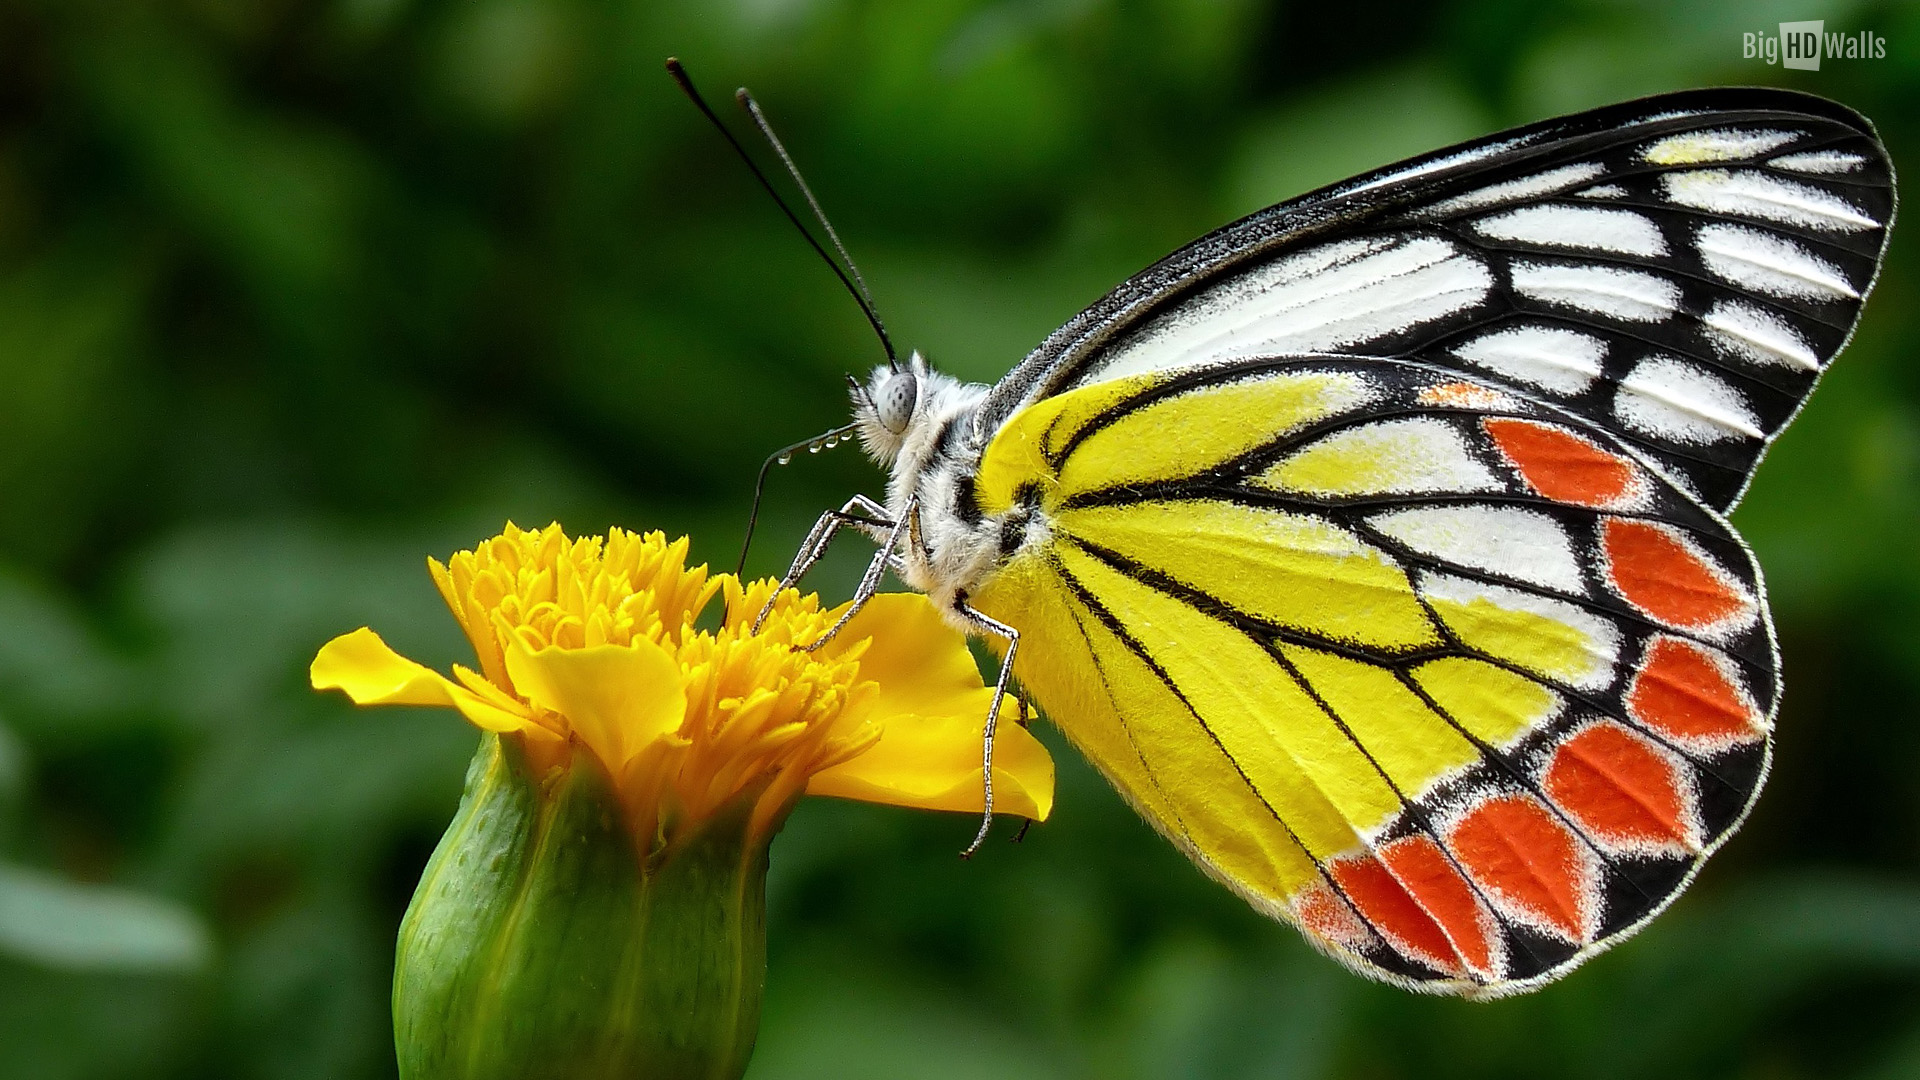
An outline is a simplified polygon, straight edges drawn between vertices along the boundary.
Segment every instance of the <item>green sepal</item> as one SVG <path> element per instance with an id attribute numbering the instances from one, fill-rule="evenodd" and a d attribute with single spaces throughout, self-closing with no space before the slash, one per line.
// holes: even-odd
<path id="1" fill-rule="evenodd" d="M 518 740 L 488 734 L 469 768 L 462 804 L 425 870 L 399 931 L 393 1001 L 396 1042 L 401 1080 L 736 1080 L 744 1073 L 756 1034 L 765 969 L 764 884 L 772 829 L 750 832 L 751 794 L 662 844 L 653 836 L 636 837 L 600 763 L 584 750 L 543 777 L 534 777 Z"/>

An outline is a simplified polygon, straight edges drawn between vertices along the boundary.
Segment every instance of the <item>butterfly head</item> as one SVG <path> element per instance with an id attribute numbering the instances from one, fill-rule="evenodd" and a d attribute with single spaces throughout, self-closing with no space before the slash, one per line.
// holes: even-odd
<path id="1" fill-rule="evenodd" d="M 854 420 L 862 442 L 871 455 L 883 463 L 890 463 L 898 454 L 922 406 L 930 374 L 924 359 L 916 350 L 905 365 L 897 367 L 890 365 L 877 367 L 865 384 L 854 383 L 852 390 Z"/>

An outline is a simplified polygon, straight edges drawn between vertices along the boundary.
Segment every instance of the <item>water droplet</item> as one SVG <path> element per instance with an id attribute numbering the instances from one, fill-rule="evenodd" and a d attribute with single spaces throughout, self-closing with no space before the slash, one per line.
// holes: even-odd
<path id="1" fill-rule="evenodd" d="M 820 444 L 814 443 L 807 446 L 808 453 L 813 454 L 817 454 L 821 448 Z"/>
<path id="2" fill-rule="evenodd" d="M 783 453 L 776 458 L 777 464 L 784 466 L 790 463 L 792 457 L 792 453 Z"/>

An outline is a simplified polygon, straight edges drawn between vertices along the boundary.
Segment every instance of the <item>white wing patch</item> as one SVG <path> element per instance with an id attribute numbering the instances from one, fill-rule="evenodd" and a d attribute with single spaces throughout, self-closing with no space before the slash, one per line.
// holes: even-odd
<path id="1" fill-rule="evenodd" d="M 1770 160 L 1767 164 L 1775 168 L 1812 175 L 1830 175 L 1856 171 L 1866 163 L 1866 159 L 1860 155 L 1842 151 L 1811 151 L 1787 155 Z"/>
<path id="2" fill-rule="evenodd" d="M 1558 522 L 1541 512 L 1515 507 L 1483 505 L 1418 507 L 1369 517 L 1369 525 L 1418 552 L 1443 560 L 1571 594 L 1584 595 L 1587 589 L 1570 539 Z"/>
<path id="3" fill-rule="evenodd" d="M 1720 215 L 1757 219 L 1830 232 L 1851 232 L 1880 227 L 1879 223 L 1836 195 L 1802 184 L 1751 171 L 1710 169 L 1670 173 L 1661 180 L 1667 197 L 1675 204 Z"/>
<path id="4" fill-rule="evenodd" d="M 1796 242 L 1781 235 L 1735 225 L 1718 223 L 1702 226 L 1695 243 L 1708 270 L 1729 283 L 1772 296 L 1813 300 L 1858 299 L 1859 293 L 1836 267 Z"/>
<path id="5" fill-rule="evenodd" d="M 1718 442 L 1737 437 L 1764 439 L 1765 435 L 1739 391 L 1720 378 L 1700 368 L 1671 357 L 1655 356 L 1639 362 L 1622 381 L 1614 402 L 1614 415 L 1629 427 L 1680 443 L 1697 444 Z"/>
<path id="6" fill-rule="evenodd" d="M 1798 133 L 1761 129 L 1721 129 L 1689 132 L 1660 139 L 1647 147 L 1642 156 L 1647 162 L 1658 165 L 1689 165 L 1716 162 L 1748 160 L 1797 140 Z"/>
<path id="7" fill-rule="evenodd" d="M 1680 290 L 1674 283 L 1653 274 L 1606 265 L 1577 265 L 1516 262 L 1511 270 L 1514 287 L 1521 294 L 1543 302 L 1631 322 L 1657 322 L 1672 316 L 1680 305 Z"/>
<path id="8" fill-rule="evenodd" d="M 1504 490 L 1505 486 L 1469 449 L 1456 428 L 1435 418 L 1421 417 L 1373 423 L 1335 432 L 1286 457 L 1252 480 L 1256 485 L 1305 494 L 1332 497 L 1377 493 L 1472 493 Z"/>
<path id="9" fill-rule="evenodd" d="M 1655 222 L 1643 215 L 1625 209 L 1550 204 L 1526 206 L 1475 221 L 1474 230 L 1490 238 L 1563 248 L 1582 249 L 1648 257 L 1667 255 L 1668 247 Z"/>
<path id="10" fill-rule="evenodd" d="M 1476 337 L 1454 348 L 1453 353 L 1470 364 L 1558 394 L 1571 395 L 1586 389 L 1600 376 L 1608 346 L 1600 337 L 1561 327 L 1523 325 L 1508 327 Z"/>
<path id="11" fill-rule="evenodd" d="M 1701 320 L 1709 332 L 1709 339 L 1722 353 L 1731 354 L 1761 364 L 1788 366 L 1814 372 L 1821 370 L 1820 358 L 1806 339 L 1781 317 L 1751 304 L 1728 300 L 1719 300 L 1714 302 Z"/>
<path id="12" fill-rule="evenodd" d="M 1512 139 L 1492 143 L 1384 173 L 1366 182 L 1343 188 L 1342 194 L 1352 194 L 1397 184 L 1425 175 L 1492 157 L 1507 150 L 1524 144 L 1527 139 Z"/>
<path id="13" fill-rule="evenodd" d="M 1297 354 L 1348 349 L 1483 303 L 1494 283 L 1487 264 L 1452 242 L 1428 235 L 1327 244 L 1282 260 L 1208 292 L 1152 322 L 1080 381 L 1084 385 L 1141 373 L 1252 356 Z"/>
<path id="14" fill-rule="evenodd" d="M 1460 211 L 1495 206 L 1541 196 L 1554 194 L 1598 177 L 1605 172 L 1605 166 L 1595 162 L 1582 162 L 1563 166 L 1531 176 L 1494 184 L 1433 204 L 1425 216 L 1434 217 L 1452 214 Z"/>

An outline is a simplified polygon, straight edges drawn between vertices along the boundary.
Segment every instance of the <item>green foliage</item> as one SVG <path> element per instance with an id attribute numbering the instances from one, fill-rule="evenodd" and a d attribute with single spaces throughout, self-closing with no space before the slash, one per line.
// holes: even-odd
<path id="1" fill-rule="evenodd" d="M 421 564 L 516 521 L 692 530 L 708 560 L 728 565 L 760 456 L 843 418 L 843 375 L 879 358 L 858 314 L 670 84 L 660 61 L 677 52 L 717 100 L 742 81 L 755 87 L 855 251 L 899 340 L 965 378 L 992 380 L 1044 334 L 1133 270 L 1233 216 L 1352 171 L 1511 123 L 1678 86 L 1787 81 L 1874 116 L 1900 163 L 1920 141 L 1920 8 L 1851 0 L 1763 3 L 1469 0 L 1280 5 L 1237 0 L 0 0 L 0 1077 L 350 1079 L 394 1075 L 387 995 L 396 929 L 421 868 L 454 810 L 474 734 L 450 714 L 353 711 L 305 689 L 305 664 L 328 636 L 370 622 L 405 654 L 448 664 L 462 648 Z M 968 821 L 820 801 L 803 805 L 772 852 L 769 979 L 755 1080 L 808 1078 L 1899 1077 L 1920 1067 L 1920 373 L 1915 266 L 1901 231 L 1858 338 L 1769 461 L 1736 520 L 1759 548 L 1775 600 L 1788 681 L 1775 777 L 1747 829 L 1646 934 L 1541 994 L 1488 1006 L 1424 999 L 1357 981 L 1207 881 L 1139 822 L 1064 746 L 1057 820 L 962 864 Z M 844 450 L 781 471 L 750 571 L 772 571 L 819 508 L 880 480 Z M 1888 57 L 1793 73 L 1740 58 L 1740 33 L 1810 17 L 1887 37 Z M 843 592 L 857 554 L 850 549 L 816 583 Z"/>

